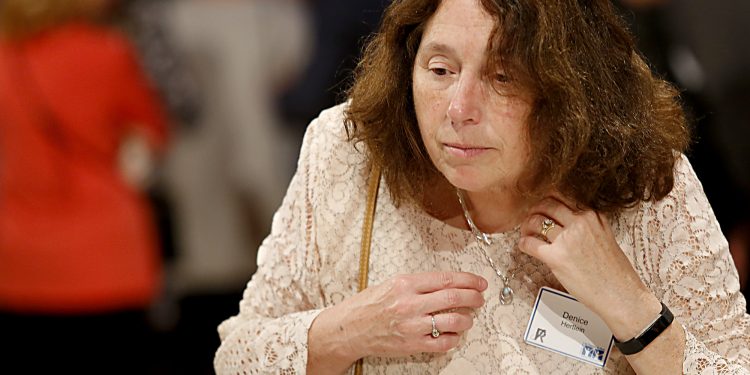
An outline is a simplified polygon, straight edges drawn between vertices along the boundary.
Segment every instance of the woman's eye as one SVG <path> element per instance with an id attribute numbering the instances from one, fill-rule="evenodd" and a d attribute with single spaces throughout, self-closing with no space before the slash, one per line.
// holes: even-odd
<path id="1" fill-rule="evenodd" d="M 444 76 L 448 74 L 450 72 L 445 68 L 430 68 L 429 70 L 434 74 L 438 76 Z"/>
<path id="2" fill-rule="evenodd" d="M 510 82 L 510 78 L 504 73 L 496 73 L 494 78 L 497 83 L 506 83 Z"/>

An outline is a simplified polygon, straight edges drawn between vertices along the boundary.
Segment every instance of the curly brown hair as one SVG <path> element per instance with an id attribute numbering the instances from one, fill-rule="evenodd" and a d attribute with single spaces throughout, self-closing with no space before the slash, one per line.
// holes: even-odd
<path id="1" fill-rule="evenodd" d="M 671 191 L 674 182 L 673 169 L 677 158 L 689 147 L 690 133 L 676 90 L 668 83 L 654 76 L 635 48 L 633 39 L 609 0 L 478 0 L 497 23 L 488 43 L 487 59 L 490 66 L 501 64 L 532 95 L 532 109 L 528 119 L 527 136 L 531 140 L 529 165 L 519 183 L 519 189 L 530 195 L 538 195 L 553 188 L 585 207 L 606 212 L 615 212 L 643 201 L 661 199 Z M 347 132 L 351 140 L 366 144 L 371 163 L 380 165 L 392 198 L 398 203 L 405 198 L 417 199 L 424 186 L 439 173 L 428 156 L 420 137 L 412 96 L 412 69 L 425 25 L 440 5 L 440 0 L 395 0 L 385 12 L 380 30 L 370 41 L 357 68 L 355 82 L 347 94 L 351 100 L 345 114 Z"/>

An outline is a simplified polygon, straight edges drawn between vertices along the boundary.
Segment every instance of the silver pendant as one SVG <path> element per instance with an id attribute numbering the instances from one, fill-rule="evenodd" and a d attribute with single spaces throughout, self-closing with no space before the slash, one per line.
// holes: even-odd
<path id="1" fill-rule="evenodd" d="M 512 288 L 506 283 L 504 283 L 504 287 L 502 289 L 500 293 L 500 303 L 503 305 L 507 305 L 512 303 L 513 299 L 513 295 L 514 293 Z"/>

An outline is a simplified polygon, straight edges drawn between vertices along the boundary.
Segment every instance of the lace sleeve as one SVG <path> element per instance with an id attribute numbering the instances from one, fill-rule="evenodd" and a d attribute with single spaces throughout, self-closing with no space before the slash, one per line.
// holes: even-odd
<path id="1" fill-rule="evenodd" d="M 315 223 L 312 211 L 313 193 L 309 186 L 311 161 L 310 142 L 316 127 L 314 121 L 310 126 L 303 143 L 298 168 L 280 208 L 274 217 L 271 233 L 264 241 L 258 252 L 258 270 L 246 287 L 240 306 L 240 313 L 219 325 L 219 333 L 222 341 L 214 359 L 214 366 L 217 374 L 304 374 L 307 360 L 307 334 L 309 327 L 323 305 L 318 279 L 320 263 L 315 243 L 314 232 Z"/>
<path id="2" fill-rule="evenodd" d="M 739 290 L 738 275 L 728 250 L 728 244 L 721 231 L 700 183 L 686 158 L 682 156 L 676 167 L 674 189 L 666 198 L 650 206 L 644 216 L 643 227 L 644 242 L 648 244 L 642 261 L 649 270 L 651 280 L 646 280 L 654 290 L 661 291 L 663 300 L 673 312 L 677 321 L 684 326 L 687 336 L 683 372 L 691 374 L 750 374 L 750 316 L 746 313 L 745 300 Z"/>

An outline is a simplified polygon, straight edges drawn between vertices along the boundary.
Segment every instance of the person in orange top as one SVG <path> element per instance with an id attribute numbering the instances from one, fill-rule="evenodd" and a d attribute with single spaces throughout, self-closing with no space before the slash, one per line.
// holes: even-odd
<path id="1" fill-rule="evenodd" d="M 77 374 L 91 358 L 115 360 L 125 352 L 107 343 L 130 344 L 136 332 L 145 332 L 145 312 L 160 288 L 161 268 L 156 231 L 147 200 L 137 185 L 143 181 L 149 157 L 164 147 L 167 135 L 166 116 L 139 65 L 131 47 L 119 33 L 89 21 L 108 4 L 105 0 L 5 0 L 0 3 L 0 168 L 0 331 L 6 343 L 13 343 L 20 352 L 5 358 L 17 358 L 39 339 L 33 332 L 43 333 L 46 348 L 56 343 L 54 353 L 65 353 L 53 367 L 60 373 L 66 360 Z"/>

